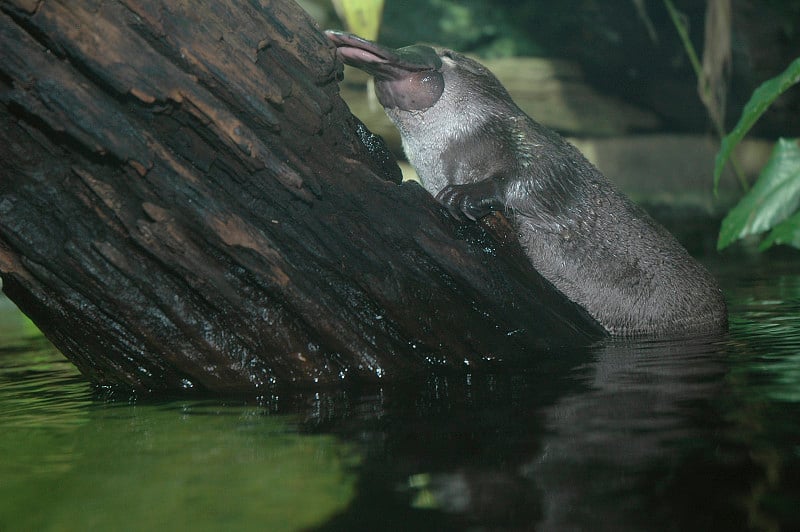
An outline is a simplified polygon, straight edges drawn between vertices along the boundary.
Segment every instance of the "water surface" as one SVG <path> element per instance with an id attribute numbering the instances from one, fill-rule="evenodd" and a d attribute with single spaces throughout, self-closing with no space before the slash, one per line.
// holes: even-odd
<path id="1" fill-rule="evenodd" d="M 0 304 L 0 530 L 463 530 L 467 529 L 546 530 L 800 530 L 800 271 L 797 253 L 719 261 L 710 265 L 723 285 L 732 315 L 728 335 L 683 341 L 606 341 L 585 352 L 555 353 L 558 363 L 483 374 L 431 375 L 419 382 L 356 390 L 333 390 L 254 398 L 147 399 L 104 394 L 93 389 L 64 358 L 30 328 L 8 302 Z"/>

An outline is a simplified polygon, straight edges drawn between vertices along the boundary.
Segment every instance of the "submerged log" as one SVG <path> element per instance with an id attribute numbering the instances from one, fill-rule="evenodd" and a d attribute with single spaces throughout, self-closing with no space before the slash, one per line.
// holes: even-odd
<path id="1" fill-rule="evenodd" d="M 476 224 L 455 223 L 419 185 L 399 182 L 399 170 L 387 149 L 354 118 L 338 95 L 337 77 L 341 68 L 322 33 L 297 5 L 287 1 L 252 3 L 213 0 L 179 3 L 138 0 L 67 2 L 0 1 L 0 271 L 4 291 L 93 383 L 143 389 L 261 390 L 273 386 L 400 378 L 434 365 L 448 368 L 479 367 L 494 359 L 529 363 L 559 356 L 560 347 L 587 343 L 601 335 L 600 327 L 531 268 L 501 216 Z"/>

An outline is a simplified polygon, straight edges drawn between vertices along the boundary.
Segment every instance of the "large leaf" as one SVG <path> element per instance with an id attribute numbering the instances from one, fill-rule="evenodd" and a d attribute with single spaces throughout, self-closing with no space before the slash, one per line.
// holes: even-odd
<path id="1" fill-rule="evenodd" d="M 735 147 L 776 98 L 800 80 L 800 57 L 797 57 L 784 72 L 760 85 L 753 93 L 743 110 L 742 115 L 734 129 L 722 141 L 721 146 L 716 158 L 714 173 L 714 191 L 716 192 L 720 176 L 731 153 Z"/>
<path id="2" fill-rule="evenodd" d="M 753 187 L 727 215 L 723 221 L 717 245 L 717 249 L 723 249 L 736 240 L 748 235 L 761 233 L 770 229 L 794 213 L 800 205 L 800 147 L 797 139 L 779 139 L 770 158 Z"/>
<path id="3" fill-rule="evenodd" d="M 800 210 L 793 215 L 773 228 L 773 229 L 760 245 L 762 251 L 770 247 L 775 244 L 785 244 L 800 249 Z"/>

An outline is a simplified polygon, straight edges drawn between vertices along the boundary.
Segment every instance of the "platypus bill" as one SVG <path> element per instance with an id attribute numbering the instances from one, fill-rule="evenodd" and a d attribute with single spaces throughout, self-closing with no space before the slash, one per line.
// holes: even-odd
<path id="1" fill-rule="evenodd" d="M 416 170 L 424 187 L 456 217 L 476 220 L 493 211 L 505 212 L 517 229 L 521 243 L 534 267 L 568 298 L 582 306 L 612 335 L 675 335 L 719 332 L 727 326 L 726 307 L 720 288 L 709 272 L 693 259 L 668 231 L 621 193 L 572 145 L 522 112 L 493 74 L 478 62 L 450 50 L 417 45 L 394 50 L 343 32 L 327 31 L 342 61 L 374 75 L 377 98 L 400 132 L 406 157 Z"/>

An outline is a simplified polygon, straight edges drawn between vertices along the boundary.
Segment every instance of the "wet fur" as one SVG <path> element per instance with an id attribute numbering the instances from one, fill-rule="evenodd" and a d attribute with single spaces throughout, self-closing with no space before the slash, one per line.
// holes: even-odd
<path id="1" fill-rule="evenodd" d="M 445 204 L 454 216 L 476 219 L 494 210 L 504 210 L 519 230 L 519 238 L 535 268 L 568 297 L 581 305 L 612 334 L 677 334 L 723 330 L 727 322 L 725 303 L 717 283 L 661 225 L 623 195 L 573 146 L 523 113 L 513 102 L 504 88 L 488 70 L 477 62 L 449 50 L 438 50 L 443 60 L 444 94 L 434 106 L 423 111 L 405 111 L 394 108 L 385 109 L 400 130 L 407 155 L 425 187 Z"/>

